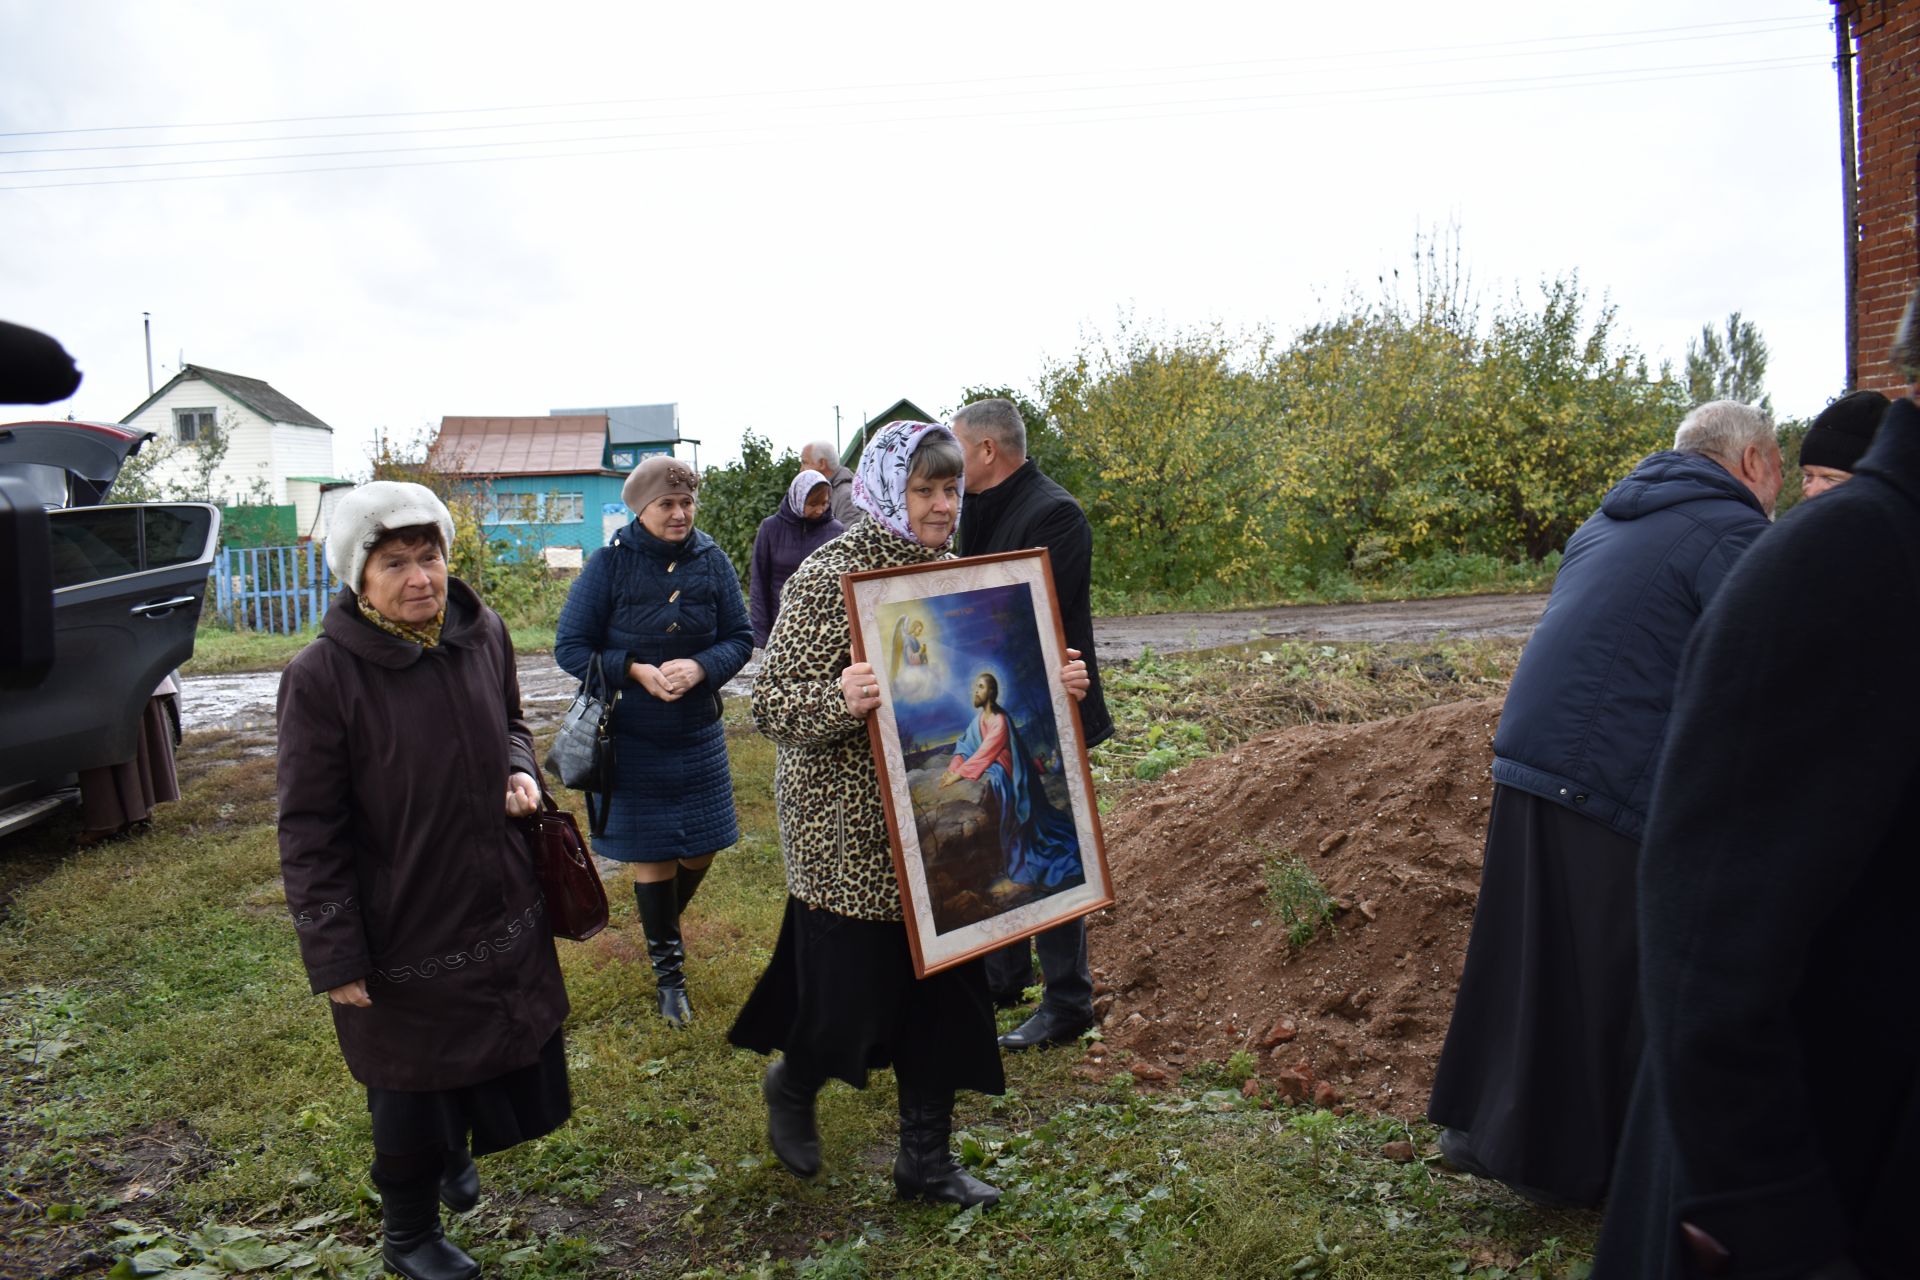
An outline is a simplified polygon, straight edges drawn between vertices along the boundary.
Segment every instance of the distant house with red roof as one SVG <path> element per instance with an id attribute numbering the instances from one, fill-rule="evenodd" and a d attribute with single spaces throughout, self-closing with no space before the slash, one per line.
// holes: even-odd
<path id="1" fill-rule="evenodd" d="M 679 438 L 676 405 L 554 412 L 543 417 L 445 416 L 428 456 L 428 466 L 455 475 L 484 498 L 487 537 L 506 542 L 523 554 L 539 554 L 555 567 L 576 567 L 632 517 L 619 497 L 626 476 L 646 452 L 671 452 Z"/>

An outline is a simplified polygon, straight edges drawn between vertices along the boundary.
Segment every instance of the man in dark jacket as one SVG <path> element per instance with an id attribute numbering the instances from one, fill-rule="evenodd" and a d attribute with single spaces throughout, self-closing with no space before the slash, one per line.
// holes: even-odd
<path id="1" fill-rule="evenodd" d="M 807 445 L 802 449 L 800 457 L 802 468 L 818 471 L 827 478 L 831 490 L 830 509 L 832 517 L 848 530 L 866 517 L 866 512 L 855 503 L 852 495 L 853 473 L 842 462 L 837 450 L 830 442 L 817 441 Z"/>
<path id="2" fill-rule="evenodd" d="M 1502 1181 L 1542 1203 L 1593 1205 L 1604 1195 L 1636 1068 L 1641 1040 L 1633 918 L 1635 865 L 1682 652 L 1699 616 L 1748 545 L 1766 528 L 1783 476 L 1772 424 L 1763 410 L 1720 400 L 1689 412 L 1677 431 L 1674 448 L 1644 459 L 1569 540 L 1548 605 L 1511 683 L 1494 746 L 1492 807 L 1478 904 L 1453 1017 L 1436 1075 L 1428 1115 L 1442 1127 L 1441 1151 L 1457 1168 Z"/>
<path id="3" fill-rule="evenodd" d="M 968 556 L 1043 547 L 1048 550 L 1067 646 L 1080 651 L 1092 679 L 1088 696 L 1078 705 L 1088 748 L 1112 736 L 1113 726 L 1103 698 L 1093 642 L 1090 597 L 1092 538 L 1090 524 L 1073 496 L 1045 475 L 1026 456 L 1026 430 L 1017 406 L 1005 399 L 987 399 L 966 406 L 954 415 L 952 426 L 966 453 L 966 501 L 959 533 L 959 551 Z M 1015 1050 L 1074 1040 L 1093 1024 L 1092 986 L 1084 922 L 1077 919 L 1040 934 L 1035 939 L 1045 986 L 1041 1007 L 1017 1029 L 1001 1037 L 1002 1047 Z M 987 956 L 988 977 L 997 999 L 1014 1003 L 1032 980 L 1031 949 L 1025 941 Z"/>
<path id="4" fill-rule="evenodd" d="M 1910 918 L 1920 893 L 1920 682 L 1903 662 L 1920 634 L 1920 407 L 1898 399 L 1847 484 L 1793 512 L 1742 561 L 1702 619 L 1683 665 L 1667 753 L 1656 785 L 1638 888 L 1647 1045 L 1598 1249 L 1595 1280 L 1660 1280 L 1667 1277 L 1910 1277 L 1917 1273 L 1909 1216 L 1920 1197 L 1920 1023 L 1910 1013 L 1920 974 Z M 1834 666 L 1836 646 L 1865 660 Z"/>

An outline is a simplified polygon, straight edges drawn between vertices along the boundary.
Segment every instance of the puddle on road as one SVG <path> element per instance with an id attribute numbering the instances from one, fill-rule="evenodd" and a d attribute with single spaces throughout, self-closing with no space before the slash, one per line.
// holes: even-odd
<path id="1" fill-rule="evenodd" d="M 274 729 L 279 671 L 185 677 L 182 699 L 182 728 L 187 731 L 220 730 L 238 731 Z M 532 655 L 519 661 L 522 702 L 527 708 L 540 707 L 553 716 L 573 698 L 579 682 L 555 665 L 547 655 Z M 757 654 L 721 692 L 728 697 L 747 697 L 760 664 Z"/>

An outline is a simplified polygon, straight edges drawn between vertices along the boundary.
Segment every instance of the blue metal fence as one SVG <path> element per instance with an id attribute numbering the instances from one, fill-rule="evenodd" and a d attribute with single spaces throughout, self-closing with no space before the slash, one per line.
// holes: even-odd
<path id="1" fill-rule="evenodd" d="M 322 543 L 312 542 L 291 546 L 226 548 L 214 563 L 215 611 L 234 626 L 259 631 L 291 633 L 319 622 L 338 583 L 327 567 Z"/>

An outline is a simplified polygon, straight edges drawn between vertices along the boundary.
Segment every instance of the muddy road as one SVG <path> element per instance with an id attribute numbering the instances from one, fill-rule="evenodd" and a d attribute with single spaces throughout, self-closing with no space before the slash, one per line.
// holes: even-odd
<path id="1" fill-rule="evenodd" d="M 1190 652 L 1273 639 L 1379 643 L 1432 641 L 1447 638 L 1517 637 L 1529 636 L 1547 602 L 1544 594 L 1463 597 L 1361 604 L 1293 606 L 1211 613 L 1179 613 L 1096 619 L 1095 638 L 1099 654 L 1106 659 L 1137 658 L 1148 646 L 1156 653 Z M 258 672 L 186 677 L 183 700 L 183 727 L 188 730 L 222 729 L 271 733 L 278 672 Z M 539 725 L 558 717 L 572 696 L 577 682 L 556 667 L 550 655 L 533 653 L 518 660 L 523 699 L 529 720 Z M 730 696 L 747 694 L 758 667 L 757 656 L 723 691 Z"/>

